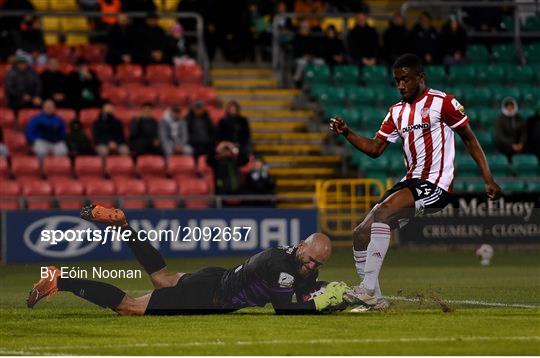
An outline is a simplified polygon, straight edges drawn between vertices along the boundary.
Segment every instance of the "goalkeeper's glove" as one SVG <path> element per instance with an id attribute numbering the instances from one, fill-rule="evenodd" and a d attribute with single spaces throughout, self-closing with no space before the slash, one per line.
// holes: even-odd
<path id="1" fill-rule="evenodd" d="M 331 282 L 325 287 L 325 291 L 320 295 L 315 297 L 313 300 L 315 304 L 317 311 L 321 311 L 328 307 L 332 306 L 337 305 L 343 302 L 343 295 L 348 287 L 346 283 L 342 282 Z"/>

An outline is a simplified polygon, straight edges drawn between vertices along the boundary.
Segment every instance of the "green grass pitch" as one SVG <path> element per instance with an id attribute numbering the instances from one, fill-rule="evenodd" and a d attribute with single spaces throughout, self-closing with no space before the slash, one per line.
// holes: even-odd
<path id="1" fill-rule="evenodd" d="M 9 265 L 0 268 L 0 354 L 151 355 L 338 355 L 540 355 L 540 263 L 538 250 L 497 252 L 491 267 L 481 267 L 472 252 L 413 251 L 407 248 L 389 251 L 381 276 L 383 291 L 386 295 L 393 296 L 391 309 L 387 312 L 372 312 L 361 314 L 342 313 L 314 316 L 275 316 L 270 307 L 244 310 L 229 315 L 157 317 L 119 317 L 112 311 L 98 308 L 68 293 L 59 293 L 50 300 L 41 302 L 32 310 L 25 308 L 25 300 L 28 289 L 39 274 L 39 265 Z M 321 272 L 321 280 L 340 280 L 357 284 L 350 250 L 336 250 L 331 260 Z M 216 259 L 184 259 L 168 260 L 169 267 L 181 271 L 193 271 L 206 265 L 232 267 L 241 262 L 242 257 Z M 140 295 L 150 288 L 149 280 L 144 278 L 127 280 L 107 280 L 135 295 Z M 94 264 L 107 268 L 139 268 L 134 261 L 77 263 L 81 268 L 89 268 Z M 527 307 L 515 307 L 516 303 Z"/>

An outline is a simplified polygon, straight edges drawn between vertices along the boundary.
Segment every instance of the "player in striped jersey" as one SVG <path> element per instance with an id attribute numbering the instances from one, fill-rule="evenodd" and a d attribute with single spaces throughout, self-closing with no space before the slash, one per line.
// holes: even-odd
<path id="1" fill-rule="evenodd" d="M 486 185 L 486 193 L 491 200 L 500 197 L 501 189 L 494 180 L 482 149 L 469 124 L 469 120 L 460 103 L 451 95 L 426 87 L 422 62 L 415 54 L 405 54 L 398 58 L 393 66 L 393 75 L 403 100 L 391 106 L 374 138 L 363 137 L 351 131 L 343 119 L 336 117 L 330 119 L 330 129 L 338 135 L 343 135 L 352 145 L 372 158 L 378 158 L 390 144 L 401 138 L 407 172 L 400 182 L 387 191 L 362 222 L 355 229 L 353 235 L 353 251 L 356 268 L 362 282 L 347 294 L 349 300 L 362 305 L 355 311 L 362 311 L 368 308 L 384 309 L 389 306 L 382 296 L 378 280 L 378 276 L 389 245 L 390 231 L 405 225 L 410 217 L 441 210 L 448 204 L 454 176 L 454 132 L 458 133 L 464 142 L 468 151 L 479 167 Z"/>

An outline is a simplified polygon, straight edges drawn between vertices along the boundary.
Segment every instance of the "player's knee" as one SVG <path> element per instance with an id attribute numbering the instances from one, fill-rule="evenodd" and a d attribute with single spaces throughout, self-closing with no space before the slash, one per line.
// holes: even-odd
<path id="1" fill-rule="evenodd" d="M 392 210 L 391 209 L 387 204 L 383 203 L 382 203 L 372 212 L 373 216 L 374 222 L 383 223 L 389 224 L 391 219 L 392 214 Z"/>

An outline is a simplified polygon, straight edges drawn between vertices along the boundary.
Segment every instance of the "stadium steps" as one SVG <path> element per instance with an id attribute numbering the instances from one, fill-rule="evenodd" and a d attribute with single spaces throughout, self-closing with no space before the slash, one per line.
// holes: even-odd
<path id="1" fill-rule="evenodd" d="M 277 206 L 292 208 L 313 208 L 316 183 L 317 179 L 332 178 L 341 175 L 342 156 L 326 154 L 324 145 L 329 133 L 312 132 L 314 112 L 305 110 L 292 110 L 293 99 L 302 92 L 296 89 L 279 89 L 271 69 L 251 68 L 216 68 L 211 71 L 214 86 L 221 101 L 238 100 L 242 107 L 242 113 L 249 118 L 252 135 L 253 146 L 255 154 L 262 156 L 270 167 L 270 173 L 276 182 L 276 192 L 279 196 Z"/>

